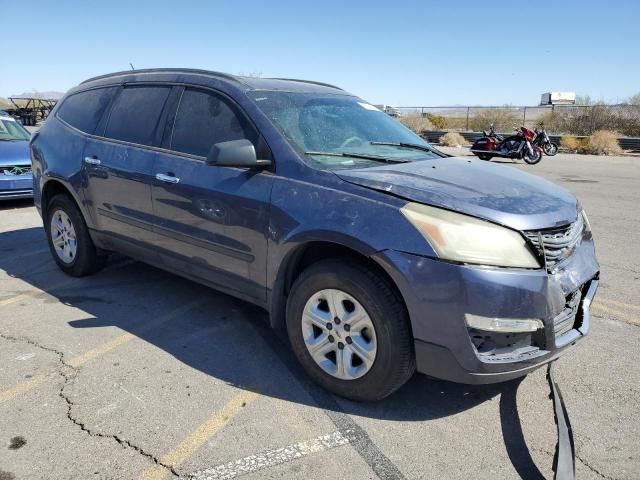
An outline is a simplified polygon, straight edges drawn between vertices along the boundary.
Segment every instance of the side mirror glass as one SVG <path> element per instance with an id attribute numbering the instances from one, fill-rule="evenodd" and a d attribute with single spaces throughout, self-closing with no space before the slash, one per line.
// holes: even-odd
<path id="1" fill-rule="evenodd" d="M 236 140 L 217 143 L 212 146 L 207 156 L 206 161 L 207 165 L 228 166 L 246 168 L 251 168 L 267 166 L 271 164 L 271 160 L 258 160 L 254 145 L 247 139 Z"/>

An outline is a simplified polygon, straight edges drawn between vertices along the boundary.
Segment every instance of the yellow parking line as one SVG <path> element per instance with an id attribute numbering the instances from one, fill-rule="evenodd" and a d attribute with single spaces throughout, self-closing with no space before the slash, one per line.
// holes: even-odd
<path id="1" fill-rule="evenodd" d="M 160 459 L 161 465 L 155 465 L 144 471 L 140 478 L 142 480 L 158 480 L 163 478 L 168 472 L 165 465 L 175 468 L 181 464 L 186 460 L 210 438 L 220 430 L 241 411 L 246 406 L 252 402 L 257 398 L 258 394 L 250 391 L 244 391 L 234 397 L 220 410 L 215 412 L 192 432 L 186 437 L 182 441 L 179 445 Z"/>
<path id="2" fill-rule="evenodd" d="M 640 320 L 636 317 L 632 317 L 631 315 L 616 309 L 603 305 L 599 303 L 594 303 L 592 306 L 593 309 L 602 313 L 612 315 L 618 319 L 636 325 L 640 325 Z"/>
<path id="3" fill-rule="evenodd" d="M 629 304 L 609 299 L 605 298 L 596 297 L 596 302 L 599 302 L 622 308 L 625 308 L 640 311 L 640 306 L 632 304 Z"/>
<path id="4" fill-rule="evenodd" d="M 48 293 L 53 290 L 59 289 L 71 285 L 77 281 L 77 278 L 71 278 L 64 281 L 48 286 L 46 290 L 34 287 L 29 292 L 23 293 L 7 298 L 0 300 L 0 307 L 15 303 L 39 295 Z M 110 265 L 102 271 L 108 271 L 126 266 L 135 262 L 134 260 L 126 260 L 120 263 Z"/>
<path id="5" fill-rule="evenodd" d="M 136 336 L 130 333 L 126 333 L 119 336 L 114 339 L 71 359 L 66 363 L 71 366 L 76 368 L 95 358 L 108 352 L 136 338 Z"/>
<path id="6" fill-rule="evenodd" d="M 4 299 L 0 300 L 0 306 L 3 306 L 11 304 L 19 301 L 25 299 L 29 298 L 33 296 L 33 293 L 28 293 L 30 294 L 20 294 Z M 35 293 L 40 293 L 38 292 L 33 292 Z"/>
<path id="7" fill-rule="evenodd" d="M 15 397 L 22 394 L 40 384 L 53 374 L 55 372 L 50 372 L 47 374 L 41 374 L 34 376 L 28 380 L 0 393 L 0 403 Z"/>
<path id="8" fill-rule="evenodd" d="M 67 361 L 66 364 L 72 367 L 77 368 L 91 360 L 104 354 L 139 337 L 130 333 L 125 333 L 90 350 Z M 57 372 L 57 370 L 46 373 L 40 374 L 33 377 L 28 380 L 0 393 L 0 403 L 20 395 L 28 391 L 42 383 Z M 147 324 L 139 332 L 143 333 L 154 328 L 183 314 L 195 307 L 205 303 L 206 299 L 199 299 L 177 308 Z"/>

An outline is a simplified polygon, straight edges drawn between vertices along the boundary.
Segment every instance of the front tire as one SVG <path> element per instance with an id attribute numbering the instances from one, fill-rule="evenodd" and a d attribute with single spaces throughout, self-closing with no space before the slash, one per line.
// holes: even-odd
<path id="1" fill-rule="evenodd" d="M 558 148 L 557 144 L 553 143 L 547 143 L 543 145 L 544 153 L 549 156 L 553 156 L 557 154 L 558 150 Z"/>
<path id="2" fill-rule="evenodd" d="M 531 155 L 529 152 L 525 152 L 524 159 L 524 161 L 528 164 L 532 165 L 536 164 L 540 162 L 542 158 L 542 152 L 539 150 L 533 149 Z"/>
<path id="3" fill-rule="evenodd" d="M 341 259 L 333 259 L 319 262 L 306 269 L 294 282 L 287 305 L 287 332 L 296 357 L 313 380 L 335 394 L 357 401 L 371 401 L 385 398 L 405 383 L 415 371 L 415 360 L 412 335 L 408 316 L 403 301 L 389 283 L 371 268 L 358 262 Z"/>
<path id="4" fill-rule="evenodd" d="M 60 194 L 53 197 L 48 204 L 46 217 L 44 223 L 48 242 L 51 253 L 59 268 L 70 276 L 79 277 L 85 276 L 97 271 L 103 267 L 105 262 L 105 257 L 98 254 L 97 250 L 91 238 L 82 214 L 75 203 L 68 195 Z"/>

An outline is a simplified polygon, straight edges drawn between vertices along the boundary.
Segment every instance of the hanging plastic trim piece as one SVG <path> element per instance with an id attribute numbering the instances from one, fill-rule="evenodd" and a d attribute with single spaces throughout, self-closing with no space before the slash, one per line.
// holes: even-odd
<path id="1" fill-rule="evenodd" d="M 550 396 L 553 402 L 554 408 L 554 413 L 558 436 L 553 467 L 555 480 L 575 480 L 575 448 L 573 434 L 568 414 L 559 387 L 554 378 L 554 369 L 555 361 L 548 364 L 547 379 L 550 386 Z"/>

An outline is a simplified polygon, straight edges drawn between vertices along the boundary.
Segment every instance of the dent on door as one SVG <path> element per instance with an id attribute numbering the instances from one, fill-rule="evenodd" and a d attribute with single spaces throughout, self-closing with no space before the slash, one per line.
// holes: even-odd
<path id="1" fill-rule="evenodd" d="M 156 172 L 170 174 L 180 179 L 175 183 L 156 181 L 153 190 L 154 212 L 158 219 L 156 228 L 159 235 L 160 246 L 166 254 L 166 260 L 177 268 L 186 269 L 190 273 L 254 299 L 261 299 L 265 296 L 266 268 L 266 235 L 271 177 L 259 172 L 233 168 L 209 166 L 199 161 L 180 158 L 160 157 Z"/>

